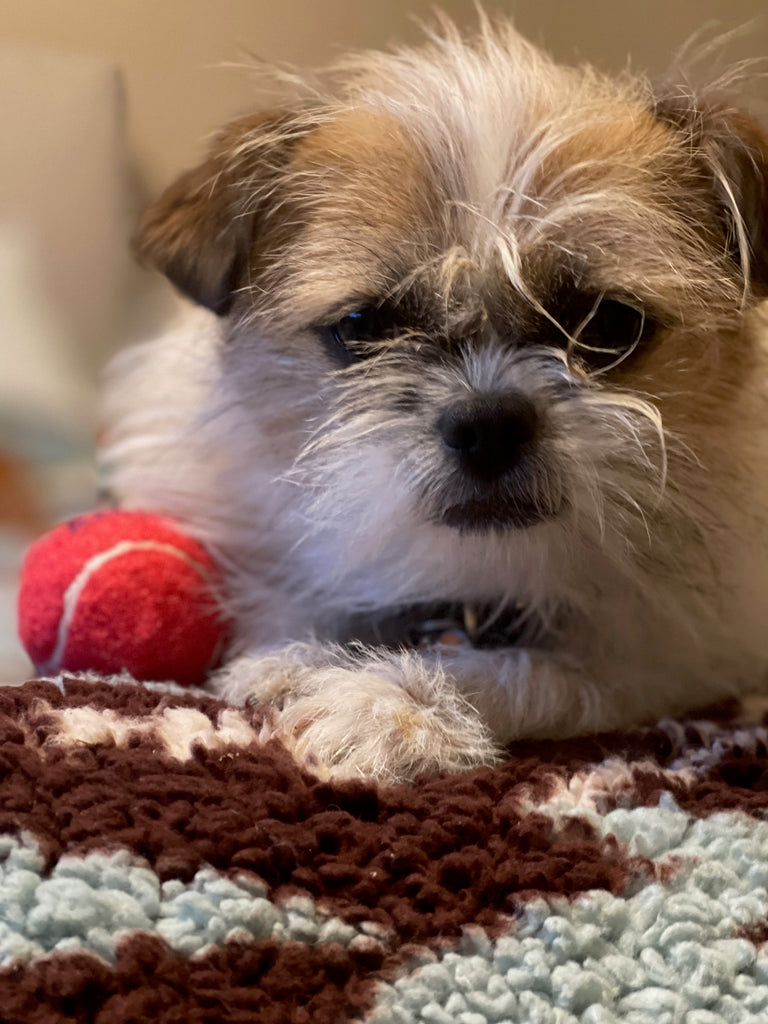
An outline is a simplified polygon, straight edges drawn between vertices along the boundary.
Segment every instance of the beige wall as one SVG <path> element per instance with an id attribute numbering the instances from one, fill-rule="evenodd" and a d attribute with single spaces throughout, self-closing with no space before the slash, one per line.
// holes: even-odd
<path id="1" fill-rule="evenodd" d="M 265 59 L 320 65 L 348 47 L 380 46 L 394 39 L 416 39 L 419 33 L 412 16 L 429 18 L 434 0 L 4 0 L 0 17 L 0 42 L 39 44 L 103 56 L 121 64 L 126 78 L 129 140 L 146 186 L 153 192 L 183 166 L 195 160 L 206 134 L 227 118 L 253 105 L 259 85 L 240 64 L 247 64 L 249 51 Z M 661 71 L 675 47 L 711 18 L 730 28 L 763 15 L 762 23 L 752 27 L 729 51 L 735 57 L 768 55 L 768 11 L 765 0 L 533 0 L 499 0 L 487 8 L 512 12 L 521 30 L 565 59 L 584 58 L 613 69 L 623 66 L 631 52 L 636 66 Z M 443 0 L 442 7 L 462 24 L 474 20 L 472 0 Z"/>

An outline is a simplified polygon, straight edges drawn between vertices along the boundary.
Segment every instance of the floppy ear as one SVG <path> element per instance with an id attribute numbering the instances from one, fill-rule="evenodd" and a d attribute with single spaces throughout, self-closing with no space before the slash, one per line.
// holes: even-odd
<path id="1" fill-rule="evenodd" d="M 264 193 L 269 190 L 270 180 L 277 177 L 291 139 L 290 133 L 284 130 L 290 116 L 284 111 L 239 119 L 226 127 L 215 139 L 208 157 L 201 165 L 181 175 L 143 215 L 134 238 L 134 248 L 140 260 L 163 272 L 181 291 L 198 303 L 223 316 L 230 310 L 236 289 L 247 279 L 248 264 Z"/>
<path id="2" fill-rule="evenodd" d="M 753 293 L 759 298 L 768 294 L 768 137 L 752 117 L 724 102 L 698 103 L 689 96 L 674 95 L 658 99 L 655 105 L 655 115 L 683 135 L 700 185 L 705 189 L 730 255 L 740 266 Z"/>

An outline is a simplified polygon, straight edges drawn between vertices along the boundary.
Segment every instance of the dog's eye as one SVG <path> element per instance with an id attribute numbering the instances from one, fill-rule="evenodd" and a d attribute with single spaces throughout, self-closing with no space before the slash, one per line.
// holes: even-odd
<path id="1" fill-rule="evenodd" d="M 398 332 L 398 325 L 393 312 L 387 305 L 375 307 L 367 307 L 347 315 L 326 329 L 333 341 L 346 353 L 359 359 L 372 355 L 375 351 L 375 343 L 394 337 Z"/>
<path id="2" fill-rule="evenodd" d="M 585 318 L 574 328 L 573 335 L 575 340 L 574 353 L 582 359 L 591 374 L 595 375 L 604 373 L 617 366 L 631 355 L 642 341 L 649 339 L 655 330 L 655 325 L 642 308 L 613 298 L 599 297 Z"/>
<path id="3" fill-rule="evenodd" d="M 378 323 L 377 310 L 373 309 L 365 309 L 348 314 L 330 328 L 336 340 L 345 347 L 358 343 L 369 342 L 376 339 Z"/>

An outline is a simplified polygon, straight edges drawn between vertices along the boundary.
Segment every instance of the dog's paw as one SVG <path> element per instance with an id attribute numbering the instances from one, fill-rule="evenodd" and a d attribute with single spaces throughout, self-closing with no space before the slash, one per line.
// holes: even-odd
<path id="1" fill-rule="evenodd" d="M 287 700 L 277 721 L 276 733 L 300 761 L 324 768 L 336 776 L 369 776 L 388 781 L 408 780 L 423 772 L 459 771 L 495 761 L 498 753 L 475 711 L 458 696 L 447 681 L 430 677 L 422 669 L 423 679 L 400 675 L 390 662 L 357 668 L 333 666 L 321 670 Z"/>
<path id="2" fill-rule="evenodd" d="M 498 751 L 476 711 L 457 692 L 438 666 L 404 653 L 358 660 L 336 649 L 308 648 L 301 659 L 295 647 L 277 655 L 250 660 L 249 668 L 236 662 L 221 679 L 223 694 L 280 709 L 271 719 L 271 735 L 277 736 L 299 761 L 318 772 L 341 777 L 366 776 L 389 782 L 408 780 L 423 772 L 460 771 L 498 761 Z"/>
<path id="3" fill-rule="evenodd" d="M 337 657 L 335 649 L 316 645 L 296 643 L 281 649 L 242 655 L 223 666 L 211 679 L 211 686 L 217 693 L 228 701 L 272 708 L 279 710 L 304 688 L 314 672 L 327 665 Z"/>

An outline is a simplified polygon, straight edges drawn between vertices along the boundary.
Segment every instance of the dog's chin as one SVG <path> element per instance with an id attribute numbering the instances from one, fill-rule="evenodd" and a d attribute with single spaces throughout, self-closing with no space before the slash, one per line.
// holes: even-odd
<path id="1" fill-rule="evenodd" d="M 567 503 L 563 497 L 556 504 L 537 502 L 525 496 L 496 496 L 475 498 L 448 506 L 441 511 L 435 521 L 463 533 L 501 532 L 526 529 L 553 519 L 562 513 Z"/>

